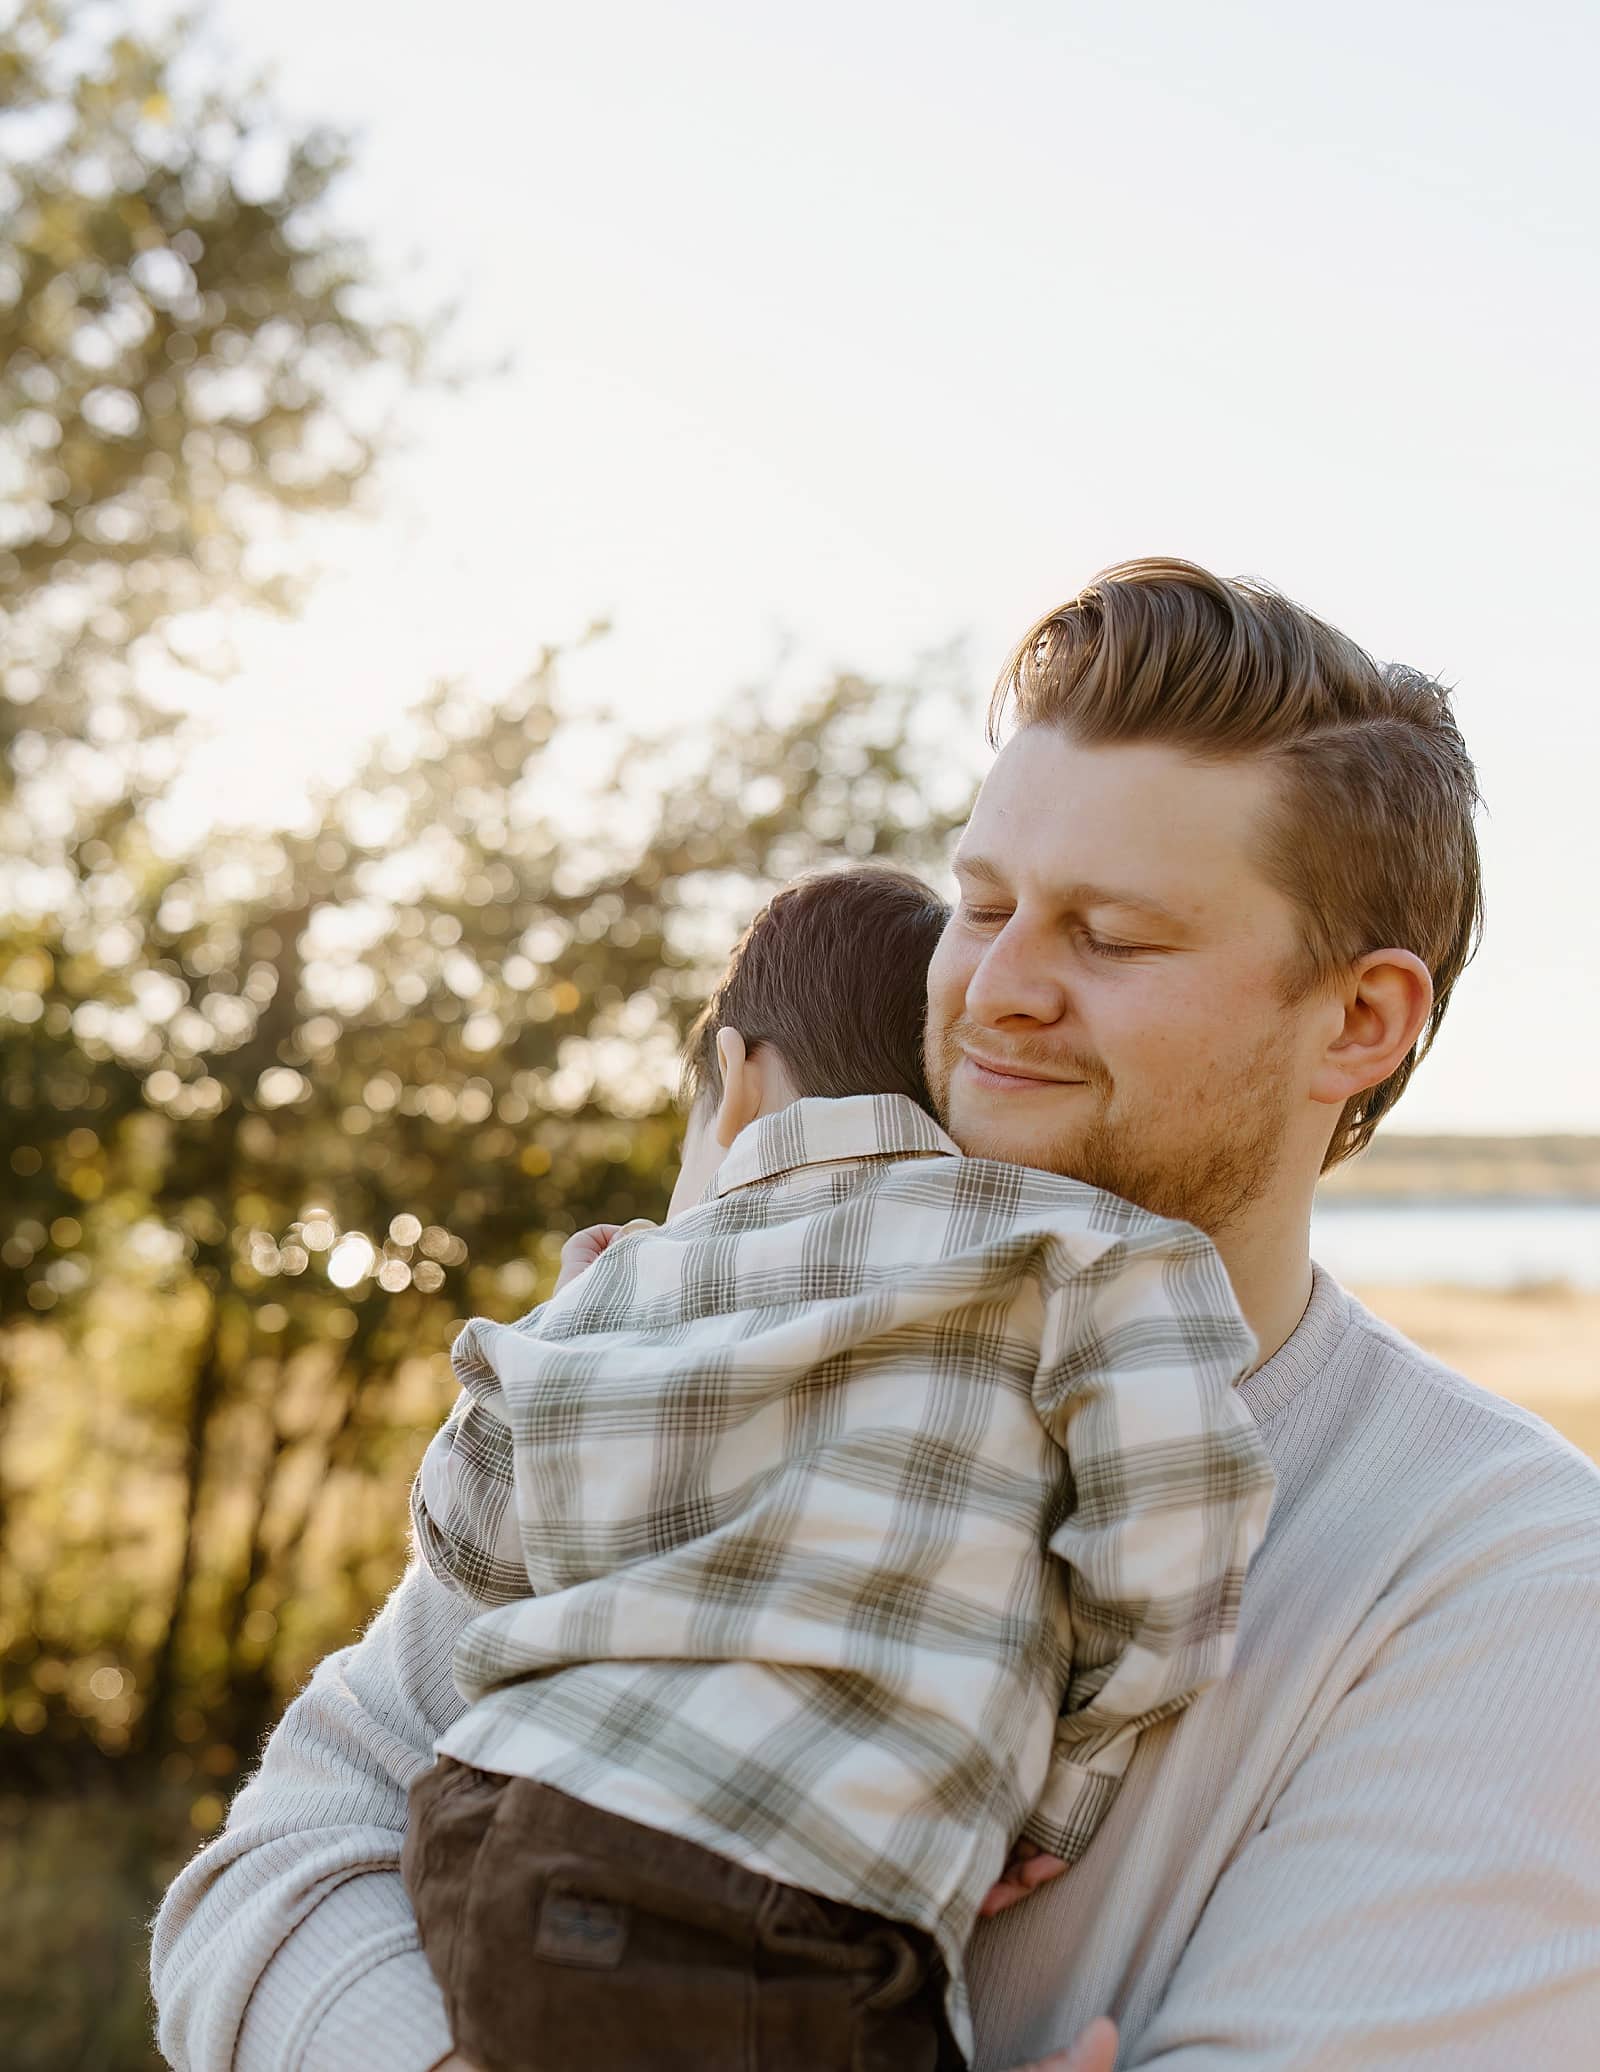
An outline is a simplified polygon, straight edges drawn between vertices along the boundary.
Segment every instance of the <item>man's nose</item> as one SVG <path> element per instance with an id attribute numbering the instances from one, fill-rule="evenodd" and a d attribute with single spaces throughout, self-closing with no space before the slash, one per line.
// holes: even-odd
<path id="1" fill-rule="evenodd" d="M 1066 1005 L 1065 991 L 1058 976 L 1051 971 L 1046 945 L 1038 940 L 1037 933 L 1013 919 L 989 944 L 968 983 L 965 1005 L 969 1019 L 986 1026 L 998 1027 L 1009 1021 L 1023 1019 L 1046 1027 L 1061 1019 Z"/>

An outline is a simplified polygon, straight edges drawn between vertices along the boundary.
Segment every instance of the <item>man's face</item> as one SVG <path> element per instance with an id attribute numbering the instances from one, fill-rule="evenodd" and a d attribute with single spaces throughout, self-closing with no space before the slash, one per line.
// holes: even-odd
<path id="1" fill-rule="evenodd" d="M 1032 726 L 1011 739 L 986 779 L 954 861 L 961 899 L 929 968 L 928 1082 L 948 1129 L 964 1151 L 1064 1173 L 1215 1233 L 1238 1222 L 1317 1127 L 1306 1091 L 1316 1031 L 1307 1015 L 1284 1004 L 1299 945 L 1294 908 L 1261 874 L 1252 845 L 1273 781 L 1260 763 L 1205 764 L 1162 744 L 1084 747 L 1056 728 Z"/>

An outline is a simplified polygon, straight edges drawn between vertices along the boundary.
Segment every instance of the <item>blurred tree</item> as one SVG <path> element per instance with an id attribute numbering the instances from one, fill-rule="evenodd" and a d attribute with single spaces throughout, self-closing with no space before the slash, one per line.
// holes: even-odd
<path id="1" fill-rule="evenodd" d="M 183 1434 L 190 1451 L 217 1373 L 224 1314 L 202 1300 L 222 1279 L 200 1210 L 179 1213 L 176 1240 L 196 1250 L 176 1279 L 159 1238 L 174 1185 L 149 1084 L 165 1054 L 151 1020 L 202 977 L 163 953 L 154 918 L 174 869 L 149 848 L 142 816 L 172 768 L 172 683 L 224 667 L 231 611 L 288 608 L 309 572 L 295 520 L 357 507 L 401 389 L 429 368 L 436 327 L 384 311 L 368 249 L 335 226 L 342 138 L 285 126 L 261 85 L 227 87 L 188 19 L 145 34 L 119 10 L 72 0 L 0 0 L 0 1174 L 0 1544 L 7 1570 L 0 1620 L 23 1650 L 60 1627 L 61 1604 L 94 1602 L 95 1618 L 151 1630 L 146 1529 L 135 1532 L 142 1561 L 121 1563 L 119 1506 L 82 1502 L 111 1430 L 135 1460 L 171 1426 L 159 1388 L 143 1403 L 87 1353 L 93 1332 L 116 1339 L 138 1299 L 162 1300 L 173 1328 L 165 1350 L 198 1376 Z M 15 1427 L 15 1355 L 36 1342 L 74 1375 L 51 1393 L 48 1432 Z M 32 1513 L 10 1532 L 3 1502 L 29 1461 L 29 1430 L 71 1486 L 57 1489 L 54 1524 Z M 88 1692 L 46 1657 L 46 1696 L 68 1719 L 82 1716 Z M 193 1522 L 180 1536 L 180 1599 L 193 1561 Z"/>
<path id="2" fill-rule="evenodd" d="M 0 1779 L 71 1783 L 38 1854 L 88 1865 L 46 1941 L 20 1939 L 0 1991 L 23 1984 L 32 2011 L 17 2063 L 145 2063 L 139 1985 L 80 2020 L 73 1952 L 126 1936 L 151 1901 L 150 1833 L 169 1859 L 221 1817 L 227 1782 L 308 1664 L 355 1631 L 402 1563 L 409 1475 L 453 1392 L 446 1351 L 466 1313 L 520 1314 L 549 1287 L 561 1238 L 580 1222 L 662 1210 L 676 1131 L 670 1096 L 678 1038 L 739 927 L 769 888 L 818 858 L 886 852 L 933 863 L 968 799 L 945 696 L 840 678 L 800 706 L 744 695 L 703 735 L 643 743 L 558 704 L 554 655 L 500 701 L 446 683 L 290 838 L 220 833 L 180 858 L 153 846 L 145 815 L 169 768 L 168 722 L 144 694 L 174 672 L 215 665 L 228 609 L 290 603 L 296 567 L 287 521 L 356 503 L 392 388 L 423 364 L 425 338 L 377 312 L 366 255 L 330 227 L 338 140 L 284 135 L 261 94 L 227 95 L 198 77 L 188 30 L 143 37 L 113 8 L 24 0 L 0 14 L 0 1341 Z M 83 1798 L 84 1773 L 105 1762 L 114 1795 Z M 22 1889 L 52 1882 L 30 1856 Z"/>
<path id="3" fill-rule="evenodd" d="M 121 12 L 70 0 L 15 0 L 0 31 L 0 607 L 6 621 L 0 672 L 0 783 L 59 764 L 61 744 L 87 738 L 103 750 L 159 722 L 138 688 L 160 669 L 195 670 L 215 648 L 219 607 L 285 607 L 295 592 L 285 519 L 351 504 L 385 433 L 385 402 L 423 364 L 424 334 L 380 310 L 367 251 L 335 228 L 329 204 L 346 161 L 344 142 L 330 131 L 287 132 L 260 87 L 230 91 L 196 74 L 191 21 L 145 36 Z"/>
<path id="4" fill-rule="evenodd" d="M 115 1111 L 117 1131 L 76 1140 L 91 1177 L 70 1228 L 26 1220 L 47 1296 L 18 1340 L 23 1406 L 4 1667 L 14 1716 L 30 1732 L 162 1757 L 169 1777 L 231 1768 L 314 1657 L 355 1627 L 396 1574 L 404 1543 L 406 1480 L 453 1391 L 445 1353 L 466 1313 L 520 1314 L 548 1285 L 562 1237 L 580 1222 L 660 1213 L 670 1181 L 676 1045 L 738 927 L 772 886 L 820 858 L 888 852 L 933 863 L 966 805 L 968 784 L 947 756 L 951 706 L 922 692 L 840 679 L 780 721 L 761 698 L 743 699 L 712 734 L 646 744 L 560 713 L 553 656 L 500 702 L 443 684 L 349 784 L 324 800 L 315 832 L 290 838 L 214 837 L 193 857 L 148 865 L 130 902 L 145 914 L 140 940 L 87 967 L 64 1043 L 75 1115 Z M 102 1492 L 75 1518 L 73 1490 Z"/>
<path id="5" fill-rule="evenodd" d="M 71 1331 L 89 1275 L 91 1204 L 128 1204 L 122 1124 L 147 1111 L 143 1084 L 155 1059 L 138 1000 L 178 982 L 146 944 L 166 866 L 148 850 L 141 816 L 169 766 L 170 709 L 150 702 L 149 686 L 222 665 L 228 611 L 287 607 L 307 573 L 294 545 L 292 520 L 356 505 L 400 386 L 424 371 L 432 332 L 383 310 L 367 252 L 332 217 L 345 146 L 330 131 L 290 132 L 261 88 L 218 85 L 188 20 L 146 35 L 119 11 L 68 0 L 15 0 L 0 12 L 0 1161 L 9 1212 L 0 1239 L 0 1435 L 12 1408 L 6 1325 L 50 1315 Z M 85 1036 L 97 1017 L 130 1040 Z"/>

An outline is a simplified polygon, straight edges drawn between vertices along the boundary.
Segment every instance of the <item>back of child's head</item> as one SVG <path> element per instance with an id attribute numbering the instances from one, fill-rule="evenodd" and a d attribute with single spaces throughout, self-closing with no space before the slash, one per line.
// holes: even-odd
<path id="1" fill-rule="evenodd" d="M 950 909 L 922 880 L 897 867 L 876 864 L 808 874 L 782 889 L 758 912 L 739 941 L 711 998 L 690 1031 L 684 1047 L 684 1097 L 689 1105 L 721 1088 L 715 1038 L 722 1027 L 737 1029 L 749 1051 L 766 1043 L 779 1054 L 799 1097 L 902 1093 L 933 1112 L 922 1065 L 927 969 Z"/>

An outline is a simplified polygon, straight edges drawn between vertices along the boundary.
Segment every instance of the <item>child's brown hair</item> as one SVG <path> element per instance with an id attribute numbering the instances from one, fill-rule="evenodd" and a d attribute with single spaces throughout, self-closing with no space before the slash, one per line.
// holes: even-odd
<path id="1" fill-rule="evenodd" d="M 806 875 L 781 890 L 758 912 L 736 946 L 715 991 L 688 1034 L 684 1048 L 684 1096 L 688 1105 L 721 1086 L 715 1038 L 724 1025 L 738 1030 L 750 1052 L 765 1042 L 777 1050 L 802 1098 L 901 1093 L 933 1112 L 922 1065 L 927 969 L 950 909 L 921 879 L 898 867 L 874 864 Z"/>

